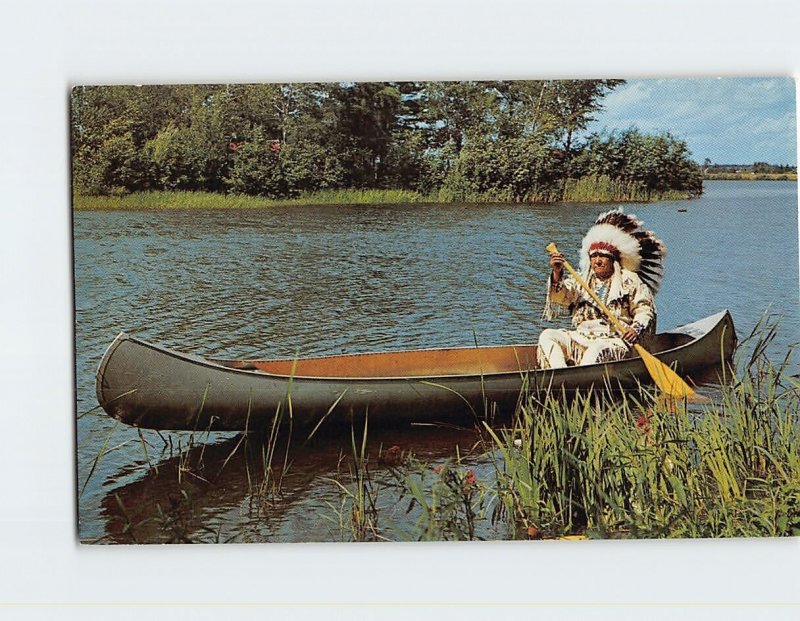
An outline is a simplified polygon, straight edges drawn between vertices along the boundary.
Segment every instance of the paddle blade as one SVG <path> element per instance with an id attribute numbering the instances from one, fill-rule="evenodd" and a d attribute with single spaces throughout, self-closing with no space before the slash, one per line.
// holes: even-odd
<path id="1" fill-rule="evenodd" d="M 649 373 L 657 387 L 664 393 L 675 399 L 685 399 L 698 402 L 707 400 L 699 395 L 669 367 L 639 345 L 633 345 L 644 363 Z"/>

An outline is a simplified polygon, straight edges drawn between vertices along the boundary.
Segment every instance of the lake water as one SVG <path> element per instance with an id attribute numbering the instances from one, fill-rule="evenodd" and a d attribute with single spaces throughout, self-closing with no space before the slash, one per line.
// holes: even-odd
<path id="1" fill-rule="evenodd" d="M 75 212 L 74 219 L 78 473 L 80 536 L 85 541 L 159 541 L 168 540 L 305 541 L 338 540 L 342 535 L 334 510 L 342 501 L 331 478 L 347 474 L 339 452 L 349 452 L 350 437 L 321 439 L 293 452 L 277 507 L 253 493 L 254 465 L 260 458 L 260 446 L 235 451 L 239 438 L 229 433 L 192 438 L 198 446 L 180 456 L 190 439 L 188 434 L 143 432 L 117 424 L 97 408 L 93 376 L 106 347 L 120 330 L 189 353 L 222 358 L 287 357 L 362 351 L 534 342 L 540 331 L 547 257 L 544 246 L 553 240 L 575 265 L 581 238 L 597 214 L 613 205 L 553 205 L 312 206 L 239 211 Z M 657 232 L 668 248 L 665 279 L 657 300 L 660 328 L 669 328 L 728 308 L 742 338 L 768 309 L 783 319 L 774 351 L 781 356 L 799 337 L 797 184 L 790 182 L 706 181 L 704 195 L 696 200 L 624 206 Z M 479 476 L 492 470 L 484 457 L 469 452 L 475 434 L 457 430 L 408 429 L 371 434 L 371 447 L 397 445 L 432 463 L 454 457 L 456 445 Z M 372 472 L 383 491 L 382 515 L 402 534 L 414 519 L 392 494 L 390 468 L 377 465 Z M 218 466 L 214 481 L 204 481 L 190 465 L 198 460 Z M 490 538 L 505 536 L 490 529 L 481 535 Z"/>

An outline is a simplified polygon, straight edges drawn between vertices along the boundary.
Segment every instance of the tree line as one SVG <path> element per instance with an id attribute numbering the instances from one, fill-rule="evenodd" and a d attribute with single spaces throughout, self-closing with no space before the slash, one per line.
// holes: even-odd
<path id="1" fill-rule="evenodd" d="M 787 164 L 772 164 L 765 162 L 755 162 L 751 165 L 745 164 L 717 164 L 706 158 L 703 164 L 704 173 L 744 173 L 767 174 L 785 174 L 797 172 L 797 167 Z"/>
<path id="2" fill-rule="evenodd" d="M 702 193 L 702 170 L 691 158 L 685 142 L 667 133 L 646 135 L 635 128 L 587 134 L 586 128 L 602 108 L 603 98 L 623 80 L 550 80 L 540 81 L 371 82 L 236 85 L 80 86 L 71 91 L 74 192 L 87 195 L 115 195 L 154 190 L 180 190 L 244 194 L 274 198 L 289 198 L 327 189 L 404 189 L 448 200 L 548 201 L 564 199 L 564 188 L 574 180 L 604 178 L 634 187 L 651 197 L 675 190 L 692 196 Z"/>

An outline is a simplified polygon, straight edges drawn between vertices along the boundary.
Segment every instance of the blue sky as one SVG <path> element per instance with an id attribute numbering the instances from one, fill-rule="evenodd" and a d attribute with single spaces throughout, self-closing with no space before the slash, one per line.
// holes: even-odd
<path id="1" fill-rule="evenodd" d="M 793 79 L 786 78 L 708 78 L 704 79 L 669 79 L 631 80 L 608 95 L 604 101 L 605 108 L 596 116 L 597 120 L 589 126 L 590 131 L 623 129 L 634 126 L 648 133 L 667 131 L 687 142 L 694 160 L 701 162 L 707 157 L 714 163 L 750 164 L 756 161 L 797 165 L 795 87 Z"/>

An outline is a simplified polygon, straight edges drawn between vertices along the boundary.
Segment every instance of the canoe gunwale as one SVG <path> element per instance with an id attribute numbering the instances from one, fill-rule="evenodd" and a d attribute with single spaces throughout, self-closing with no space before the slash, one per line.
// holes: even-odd
<path id="1" fill-rule="evenodd" d="M 130 336 L 122 330 L 107 347 L 99 364 L 95 376 L 95 386 L 96 396 L 99 404 L 103 405 L 109 402 L 104 396 L 103 383 L 103 379 L 107 367 L 115 350 L 124 342 L 129 341 L 142 342 Z M 160 350 L 164 352 L 169 350 Z"/>

